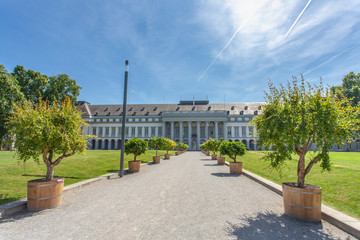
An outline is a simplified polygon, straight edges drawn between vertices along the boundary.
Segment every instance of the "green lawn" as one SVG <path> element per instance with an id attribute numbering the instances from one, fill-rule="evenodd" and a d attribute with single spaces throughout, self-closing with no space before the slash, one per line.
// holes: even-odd
<path id="1" fill-rule="evenodd" d="M 81 181 L 92 178 L 118 170 L 120 167 L 120 151 L 108 150 L 90 150 L 85 153 L 66 158 L 57 166 L 54 169 L 54 177 L 58 176 L 65 177 L 65 186 Z M 46 174 L 46 165 L 41 161 L 39 165 L 31 160 L 24 165 L 22 162 L 20 164 L 14 157 L 14 152 L 8 151 L 0 151 L 0 205 L 26 197 L 27 185 L 27 181 L 38 178 L 44 178 Z M 143 162 L 153 161 L 151 157 L 155 155 L 155 150 L 149 150 L 143 155 L 136 157 Z M 133 160 L 133 155 L 125 155 L 125 168 L 128 168 L 127 160 Z M 167 151 L 158 151 L 158 155 L 162 155 Z M 168 153 L 174 154 L 174 150 Z"/>
<path id="2" fill-rule="evenodd" d="M 322 200 L 324 204 L 339 210 L 359 219 L 360 219 L 360 153 L 354 152 L 331 152 L 330 157 L 332 164 L 332 170 L 329 172 L 322 172 L 320 165 L 315 165 L 305 179 L 305 183 L 316 185 L 322 187 Z M 245 155 L 236 159 L 243 162 L 243 168 L 249 171 L 280 184 L 287 181 L 296 182 L 297 178 L 296 174 L 297 162 L 296 155 L 293 161 L 288 161 L 282 171 L 282 178 L 277 171 L 269 167 L 269 163 L 261 159 L 264 153 L 260 151 L 248 151 Z M 229 162 L 229 157 L 225 159 Z"/>

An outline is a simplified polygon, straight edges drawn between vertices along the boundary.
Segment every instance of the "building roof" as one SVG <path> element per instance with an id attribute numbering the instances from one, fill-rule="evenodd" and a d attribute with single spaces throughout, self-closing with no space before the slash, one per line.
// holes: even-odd
<path id="1" fill-rule="evenodd" d="M 126 116 L 161 116 L 165 112 L 183 112 L 184 114 L 187 112 L 209 112 L 226 111 L 228 115 L 250 115 L 261 114 L 261 106 L 265 103 L 261 102 L 251 102 L 247 103 L 206 103 L 199 105 L 169 104 L 128 104 L 127 109 Z M 83 112 L 83 116 L 121 116 L 123 109 L 123 105 L 92 105 L 87 102 L 83 102 L 83 103 L 77 107 Z"/>

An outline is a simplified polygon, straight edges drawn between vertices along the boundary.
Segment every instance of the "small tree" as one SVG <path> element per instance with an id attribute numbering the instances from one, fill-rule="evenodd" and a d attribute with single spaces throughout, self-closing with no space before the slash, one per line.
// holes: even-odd
<path id="1" fill-rule="evenodd" d="M 165 146 L 167 143 L 166 139 L 162 137 L 154 137 L 149 139 L 149 147 L 152 148 L 156 150 L 156 156 L 158 156 L 158 150 L 166 148 L 165 147 Z"/>
<path id="2" fill-rule="evenodd" d="M 220 147 L 219 147 L 221 155 L 226 155 L 228 156 L 236 162 L 236 157 L 244 155 L 246 153 L 246 149 L 245 145 L 241 142 L 237 142 L 223 141 L 220 145 Z"/>
<path id="3" fill-rule="evenodd" d="M 183 143 L 177 143 L 176 148 L 180 150 L 185 150 L 189 148 L 189 146 L 187 144 Z"/>
<path id="4" fill-rule="evenodd" d="M 92 136 L 83 136 L 82 126 L 87 125 L 81 117 L 82 113 L 75 108 L 71 101 L 67 98 L 62 102 L 53 102 L 51 105 L 48 101 L 44 101 L 40 98 L 37 104 L 27 102 L 20 104 L 16 104 L 13 116 L 9 119 L 10 131 L 11 135 L 15 137 L 15 142 L 16 154 L 19 160 L 25 162 L 31 158 L 35 161 L 39 163 L 39 156 L 42 155 L 43 161 L 47 167 L 46 181 L 53 180 L 54 169 L 63 159 L 71 156 L 78 152 L 85 152 L 88 143 L 87 138 Z"/>
<path id="5" fill-rule="evenodd" d="M 213 139 L 210 139 L 203 144 L 205 144 L 205 148 L 209 151 L 211 151 L 213 154 L 214 155 L 217 153 L 215 152 L 219 150 L 219 142 L 217 140 Z"/>
<path id="6" fill-rule="evenodd" d="M 164 139 L 166 140 L 166 144 L 164 146 L 163 150 L 166 150 L 167 151 L 167 155 L 170 149 L 171 150 L 175 149 L 176 145 L 177 144 L 173 141 L 169 139 Z"/>
<path id="7" fill-rule="evenodd" d="M 274 87 L 272 82 L 269 80 L 269 93 L 266 93 L 266 103 L 263 107 L 263 113 L 255 118 L 252 124 L 256 127 L 259 138 L 258 143 L 268 148 L 272 145 L 276 150 L 272 152 L 266 152 L 265 159 L 270 160 L 272 167 L 279 169 L 284 162 L 292 159 L 292 154 L 297 154 L 299 157 L 297 171 L 297 187 L 304 187 L 305 181 L 305 177 L 310 171 L 313 165 L 319 162 L 323 170 L 330 170 L 330 160 L 328 150 L 334 143 L 342 144 L 346 140 L 351 138 L 352 134 L 359 129 L 359 119 L 360 107 L 351 106 L 351 101 L 346 98 L 340 99 L 336 98 L 327 88 L 325 90 L 320 80 L 320 86 L 312 86 L 304 80 L 301 75 L 301 81 L 299 85 L 295 77 L 292 83 L 288 83 L 286 87 L 282 85 L 278 88 Z M 316 150 L 309 160 L 307 166 L 305 166 L 305 156 L 312 146 L 316 146 Z"/>
<path id="8" fill-rule="evenodd" d="M 135 138 L 130 140 L 125 143 L 125 154 L 133 154 L 134 156 L 134 160 L 132 161 L 136 161 L 136 157 L 146 152 L 147 149 L 148 151 L 148 142 L 138 138 Z"/>

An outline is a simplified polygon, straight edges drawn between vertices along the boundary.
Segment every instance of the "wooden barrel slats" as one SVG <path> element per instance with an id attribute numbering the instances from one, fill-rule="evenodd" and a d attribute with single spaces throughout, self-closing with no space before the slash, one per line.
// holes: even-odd
<path id="1" fill-rule="evenodd" d="M 242 172 L 242 162 L 230 162 L 229 165 L 230 170 L 230 174 L 241 174 Z"/>

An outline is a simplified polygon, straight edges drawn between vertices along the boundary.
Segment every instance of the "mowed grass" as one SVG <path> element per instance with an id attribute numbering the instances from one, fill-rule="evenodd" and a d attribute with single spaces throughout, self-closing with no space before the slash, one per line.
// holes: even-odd
<path id="1" fill-rule="evenodd" d="M 330 172 L 322 172 L 320 165 L 314 165 L 310 172 L 305 179 L 305 183 L 316 185 L 322 187 L 322 202 L 328 206 L 332 207 L 359 219 L 360 219 L 360 152 L 330 152 L 330 156 L 332 167 Z M 292 161 L 287 161 L 285 166 L 282 169 L 281 177 L 279 172 L 269 167 L 269 162 L 265 161 L 261 159 L 265 152 L 257 151 L 248 151 L 244 156 L 238 157 L 238 160 L 243 162 L 243 168 L 247 170 L 279 184 L 283 182 L 297 182 L 297 177 L 296 173 L 297 167 L 297 158 L 295 154 Z M 229 161 L 228 156 L 225 160 Z"/>
<path id="2" fill-rule="evenodd" d="M 116 171 L 120 169 L 120 150 L 90 150 L 83 154 L 78 154 L 68 158 L 63 159 L 61 163 L 54 168 L 54 177 L 65 177 L 65 186 L 88 179 L 92 178 Z M 35 163 L 33 160 L 29 161 L 24 165 L 22 162 L 18 162 L 14 156 L 16 152 L 8 151 L 0 151 L 0 205 L 26 197 L 27 193 L 27 181 L 40 178 L 45 178 L 46 172 L 46 166 L 40 158 L 40 164 Z M 152 157 L 156 155 L 154 150 L 149 150 L 144 154 L 137 157 L 137 161 L 141 159 L 142 163 L 152 161 Z M 133 160 L 133 155 L 125 155 L 124 169 L 128 167 L 127 161 Z M 165 151 L 158 151 L 158 155 L 164 155 Z M 174 154 L 174 151 L 169 151 L 170 154 Z"/>

